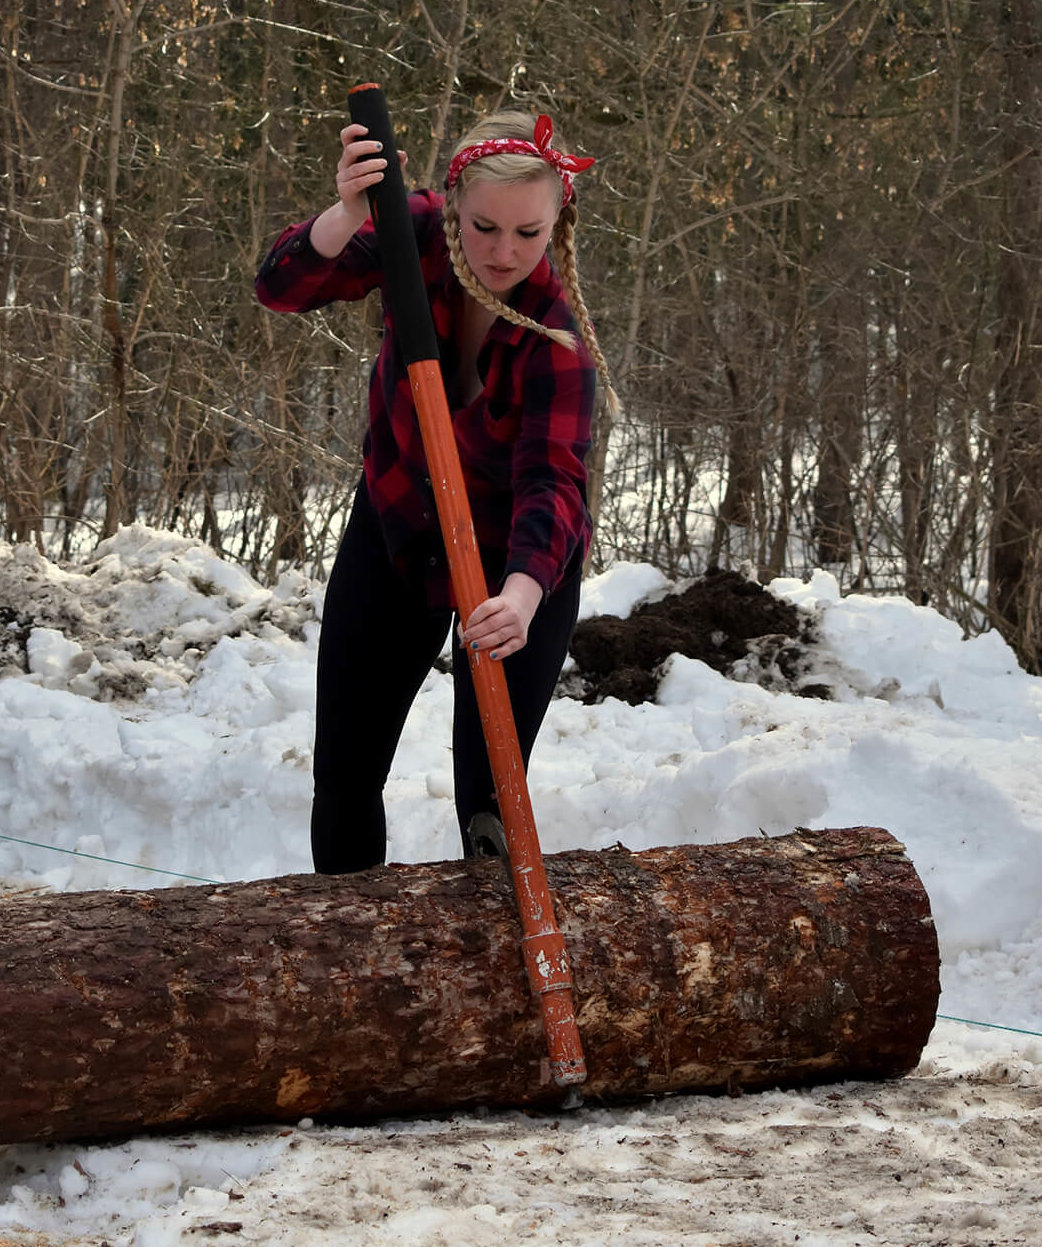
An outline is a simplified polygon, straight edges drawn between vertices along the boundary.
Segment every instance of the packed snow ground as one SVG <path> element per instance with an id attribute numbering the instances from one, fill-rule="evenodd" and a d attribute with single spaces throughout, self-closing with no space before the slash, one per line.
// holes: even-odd
<path id="1" fill-rule="evenodd" d="M 476 1114 L 348 1128 L 317 1126 L 196 1133 L 102 1145 L 0 1146 L 0 1243 L 151 1247 L 202 1242 L 301 1246 L 495 1244 L 727 1247 L 1036 1244 L 1042 1241 L 1042 917 L 1042 680 L 1025 675 L 995 634 L 964 641 L 955 625 L 900 598 L 840 597 L 835 580 L 820 571 L 807 582 L 780 580 L 771 589 L 816 617 L 815 680 L 833 688 L 828 702 L 726 679 L 699 662 L 673 657 L 654 704 L 553 702 L 531 766 L 530 784 L 544 851 L 730 840 L 805 826 L 883 825 L 905 843 L 931 897 L 943 954 L 941 1015 L 936 1029 L 917 1072 L 899 1083 L 849 1085 L 724 1099 L 678 1097 L 614 1111 L 588 1108 L 558 1115 Z M 0 878 L 5 888 L 153 887 L 190 878 L 228 880 L 306 871 L 314 667 L 322 587 L 290 575 L 269 591 L 195 542 L 135 526 L 100 546 L 88 564 L 63 570 L 26 547 L 0 547 Z M 390 858 L 404 862 L 457 856 L 448 747 L 451 680 L 433 672 L 409 720 L 389 788 Z M 637 601 L 670 588 L 651 567 L 622 565 L 586 584 L 584 612 L 626 614 Z"/>

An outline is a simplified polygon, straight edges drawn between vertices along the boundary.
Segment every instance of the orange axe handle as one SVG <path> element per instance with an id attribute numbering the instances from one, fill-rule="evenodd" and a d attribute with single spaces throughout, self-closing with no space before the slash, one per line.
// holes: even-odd
<path id="1" fill-rule="evenodd" d="M 383 92 L 377 84 L 362 84 L 349 92 L 351 119 L 368 127 L 369 137 L 381 141 L 388 160 L 385 178 L 368 192 L 383 259 L 387 294 L 409 375 L 457 603 L 464 621 L 488 595 L 438 358 L 437 342 L 424 283 L 401 170 L 395 157 L 396 145 Z M 505 677 L 501 665 L 480 651 L 467 651 L 506 840 L 510 866 L 523 932 L 522 949 L 530 986 L 540 1006 L 553 1081 L 563 1087 L 586 1079 L 586 1066 L 575 1016 L 572 978 L 564 940 L 556 924 Z"/>

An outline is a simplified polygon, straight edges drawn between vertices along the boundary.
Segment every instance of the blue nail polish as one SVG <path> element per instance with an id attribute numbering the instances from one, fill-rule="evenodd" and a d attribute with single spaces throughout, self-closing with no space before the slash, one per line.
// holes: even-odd
<path id="1" fill-rule="evenodd" d="M 494 660 L 498 660 L 498 652 L 494 651 L 491 654 L 491 659 Z"/>
<path id="2" fill-rule="evenodd" d="M 479 644 L 476 640 L 471 643 L 471 649 L 475 651 L 479 649 Z"/>

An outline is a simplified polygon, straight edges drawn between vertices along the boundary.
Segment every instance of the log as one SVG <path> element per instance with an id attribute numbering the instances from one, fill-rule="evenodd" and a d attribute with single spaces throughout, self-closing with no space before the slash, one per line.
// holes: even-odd
<path id="1" fill-rule="evenodd" d="M 550 1081 L 538 1006 L 529 992 L 510 880 L 501 862 L 481 860 L 381 867 L 350 877 L 295 876 L 227 885 L 12 898 L 0 903 L 0 1142 L 84 1139 L 164 1129 L 300 1120 L 355 1121 L 478 1106 L 555 1108 L 564 1093 Z M 733 1092 L 855 1078 L 892 1078 L 914 1069 L 934 1023 L 939 990 L 938 946 L 927 895 L 901 844 L 881 828 L 852 828 L 748 839 L 724 845 L 561 853 L 545 859 L 554 903 L 572 962 L 579 1026 L 590 1069 L 583 1100 L 607 1104 L 674 1092 Z"/>

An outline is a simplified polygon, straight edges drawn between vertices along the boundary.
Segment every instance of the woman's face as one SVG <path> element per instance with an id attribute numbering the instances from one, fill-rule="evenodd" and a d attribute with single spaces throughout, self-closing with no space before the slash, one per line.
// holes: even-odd
<path id="1" fill-rule="evenodd" d="M 461 242 L 471 269 L 485 287 L 501 298 L 508 296 L 512 289 L 531 274 L 546 250 L 559 209 L 559 188 L 548 178 L 541 177 L 531 181 L 508 183 L 478 180 L 471 183 L 461 196 L 459 207 Z"/>

